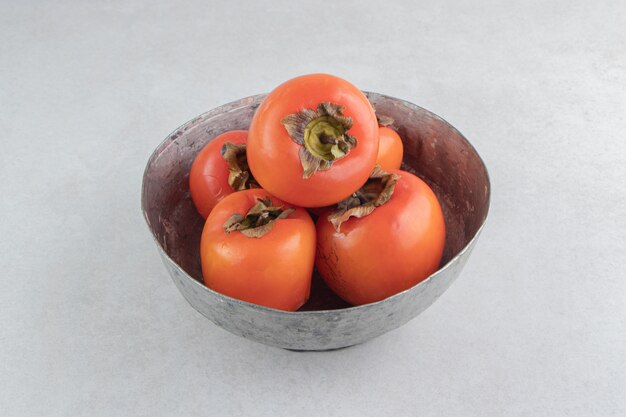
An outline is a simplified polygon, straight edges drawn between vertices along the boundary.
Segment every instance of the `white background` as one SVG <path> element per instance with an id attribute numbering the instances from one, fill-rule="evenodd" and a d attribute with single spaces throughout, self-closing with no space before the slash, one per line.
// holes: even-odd
<path id="1" fill-rule="evenodd" d="M 49 2 L 1 0 L 0 13 L 0 416 L 197 416 L 201 415 L 328 416 L 626 416 L 626 191 L 626 3 L 622 1 L 542 1 L 323 2 L 149 1 Z M 293 76 L 323 71 L 346 78 L 361 88 L 405 99 L 441 115 L 465 134 L 483 157 L 491 174 L 493 199 L 488 223 L 463 274 L 435 305 L 405 326 L 360 346 L 328 353 L 297 353 L 264 346 L 232 335 L 208 322 L 187 304 L 168 277 L 140 213 L 140 179 L 150 153 L 175 127 L 218 105 L 268 90 Z"/>

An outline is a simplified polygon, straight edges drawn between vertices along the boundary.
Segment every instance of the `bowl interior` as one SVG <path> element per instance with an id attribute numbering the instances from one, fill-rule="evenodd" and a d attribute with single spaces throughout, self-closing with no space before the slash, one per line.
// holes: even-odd
<path id="1" fill-rule="evenodd" d="M 470 143 L 453 127 L 433 113 L 407 102 L 375 93 L 366 93 L 379 114 L 392 117 L 395 121 L 393 126 L 401 136 L 404 146 L 403 169 L 413 172 L 427 182 L 435 192 L 442 206 L 446 225 L 446 243 L 441 266 L 445 265 L 459 253 L 475 236 L 486 219 L 489 205 L 489 180 L 484 164 Z M 145 217 L 156 240 L 168 256 L 193 278 L 202 283 L 199 253 L 200 238 L 204 221 L 196 211 L 190 196 L 188 180 L 191 163 L 203 146 L 221 133 L 235 129 L 247 129 L 254 113 L 265 95 L 259 95 L 240 100 L 214 109 L 186 123 L 169 136 L 155 151 L 148 162 L 144 176 L 142 203 Z M 329 310 L 349 307 L 328 289 L 319 276 L 315 274 L 312 285 L 310 301 L 300 310 Z"/>

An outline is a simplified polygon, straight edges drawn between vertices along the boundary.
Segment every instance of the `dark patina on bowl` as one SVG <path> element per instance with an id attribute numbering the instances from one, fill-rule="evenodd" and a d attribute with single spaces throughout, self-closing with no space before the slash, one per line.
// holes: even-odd
<path id="1" fill-rule="evenodd" d="M 194 208 L 189 192 L 188 175 L 192 161 L 205 144 L 223 132 L 235 129 L 247 129 L 254 112 L 266 95 L 253 96 L 215 108 L 186 123 L 166 138 L 151 155 L 145 170 L 142 189 L 142 210 L 163 261 L 175 284 L 190 305 L 215 324 L 233 333 L 268 345 L 297 350 L 329 350 L 361 343 L 401 326 L 429 307 L 457 278 L 467 260 L 487 217 L 490 198 L 490 185 L 486 167 L 474 148 L 455 128 L 434 114 L 409 102 L 375 93 L 366 93 L 379 114 L 392 117 L 404 144 L 404 158 L 403 169 L 411 171 L 426 181 L 436 193 L 442 206 L 447 229 L 445 249 L 440 269 L 426 280 L 407 290 L 379 302 L 355 307 L 350 307 L 333 294 L 318 276 L 314 276 L 310 301 L 297 312 L 286 312 L 255 305 L 225 296 L 203 286 L 198 247 L 204 221 Z"/>

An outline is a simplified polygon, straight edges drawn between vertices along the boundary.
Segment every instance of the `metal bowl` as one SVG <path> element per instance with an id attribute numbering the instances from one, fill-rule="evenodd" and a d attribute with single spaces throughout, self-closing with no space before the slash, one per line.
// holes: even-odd
<path id="1" fill-rule="evenodd" d="M 426 280 L 411 288 L 379 302 L 353 307 L 346 305 L 328 289 L 316 274 L 313 279 L 310 301 L 298 312 L 279 311 L 237 300 L 211 290 L 203 284 L 199 256 L 199 246 L 203 220 L 194 208 L 189 192 L 188 173 L 194 157 L 206 143 L 225 131 L 236 129 L 247 129 L 254 112 L 266 95 L 251 96 L 216 108 L 193 119 L 168 136 L 151 155 L 144 173 L 142 192 L 142 210 L 163 261 L 175 284 L 190 305 L 215 324 L 235 334 L 269 345 L 295 350 L 329 350 L 359 344 L 401 326 L 429 307 L 457 278 L 467 260 L 487 217 L 490 197 L 490 183 L 485 165 L 473 147 L 455 128 L 434 114 L 409 102 L 375 93 L 366 93 L 379 114 L 392 117 L 404 144 L 404 168 L 417 174 L 433 188 L 442 205 L 447 229 L 446 244 L 440 269 Z"/>

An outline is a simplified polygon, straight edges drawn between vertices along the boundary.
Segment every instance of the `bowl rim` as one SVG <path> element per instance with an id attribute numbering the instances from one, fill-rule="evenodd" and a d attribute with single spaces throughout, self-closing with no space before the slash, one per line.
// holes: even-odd
<path id="1" fill-rule="evenodd" d="M 481 224 L 472 237 L 457 254 L 425 279 L 407 289 L 381 300 L 371 303 L 335 309 L 300 311 L 288 311 L 276 309 L 240 300 L 223 294 L 213 290 L 192 277 L 173 259 L 169 255 L 152 230 L 146 208 L 145 187 L 149 169 L 153 162 L 181 135 L 198 121 L 213 113 L 219 114 L 225 111 L 232 111 L 252 105 L 256 102 L 260 103 L 268 93 L 257 94 L 239 99 L 213 108 L 182 124 L 171 133 L 165 137 L 153 151 L 147 161 L 142 178 L 141 193 L 141 208 L 146 225 L 162 256 L 166 257 L 168 261 L 180 271 L 182 275 L 203 291 L 207 291 L 218 298 L 248 308 L 271 314 L 277 314 L 297 317 L 344 313 L 348 313 L 361 310 L 366 310 L 385 303 L 389 303 L 422 286 L 426 285 L 440 274 L 457 263 L 464 253 L 472 248 L 484 228 L 489 216 L 491 201 L 491 181 L 486 164 L 474 146 L 461 132 L 440 116 L 424 108 L 406 100 L 375 92 L 363 91 L 367 98 L 376 97 L 387 99 L 398 102 L 407 107 L 424 111 L 458 133 L 459 137 L 472 149 L 484 168 L 486 181 L 486 211 Z"/>

